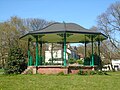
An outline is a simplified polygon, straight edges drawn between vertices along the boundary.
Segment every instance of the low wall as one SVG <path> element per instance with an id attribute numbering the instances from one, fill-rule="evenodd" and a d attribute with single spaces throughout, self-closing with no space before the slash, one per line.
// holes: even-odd
<path id="1" fill-rule="evenodd" d="M 61 72 L 65 73 L 63 74 L 68 74 L 68 67 L 58 66 L 39 66 L 37 69 L 37 73 L 44 74 L 57 74 Z"/>
<path id="2" fill-rule="evenodd" d="M 89 71 L 94 70 L 95 70 L 96 67 L 94 66 L 95 67 L 91 66 L 81 66 L 77 65 L 79 66 L 69 66 L 68 70 L 69 74 L 77 74 L 79 71 L 80 70 L 88 71 L 89 69 Z"/>
<path id="3" fill-rule="evenodd" d="M 81 68 L 82 71 L 83 70 L 87 71 L 90 70 L 94 70 L 95 67 L 87 66 L 70 66 L 66 67 L 62 66 L 38 66 L 37 69 L 37 73 L 44 74 L 57 74 L 61 72 L 63 72 L 65 74 L 77 74 Z"/>

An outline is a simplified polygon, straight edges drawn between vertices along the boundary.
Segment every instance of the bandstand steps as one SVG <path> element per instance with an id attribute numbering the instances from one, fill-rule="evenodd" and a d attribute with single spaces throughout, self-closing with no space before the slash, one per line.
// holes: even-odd
<path id="1" fill-rule="evenodd" d="M 33 74 L 33 68 L 35 67 L 31 66 L 28 66 L 27 69 L 26 69 L 20 74 Z"/>

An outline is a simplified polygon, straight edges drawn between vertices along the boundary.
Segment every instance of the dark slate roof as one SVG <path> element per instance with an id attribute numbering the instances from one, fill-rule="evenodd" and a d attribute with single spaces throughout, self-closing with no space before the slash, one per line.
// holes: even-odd
<path id="1" fill-rule="evenodd" d="M 79 25 L 74 23 L 54 23 L 52 24 L 51 24 L 42 29 L 34 31 L 28 32 L 31 34 L 44 34 L 51 33 L 55 33 L 59 32 L 57 33 L 62 32 L 66 32 L 79 33 L 87 33 L 91 34 L 89 33 L 94 34 L 101 34 L 101 32 L 99 32 L 91 30 L 86 29 Z"/>
<path id="2" fill-rule="evenodd" d="M 32 40 L 34 40 L 36 39 L 34 38 L 37 34 L 39 36 L 39 40 L 41 41 L 50 42 L 63 42 L 63 37 L 62 37 L 59 35 L 64 33 L 65 31 L 67 35 L 67 42 L 79 42 L 83 43 L 82 42 L 84 43 L 86 41 L 90 42 L 91 40 L 91 35 L 94 35 L 95 36 L 94 41 L 97 41 L 99 38 L 101 41 L 107 39 L 107 36 L 103 34 L 102 33 L 97 31 L 91 30 L 84 28 L 81 26 L 77 24 L 73 23 L 56 23 L 58 22 L 51 24 L 42 29 L 34 31 L 31 31 L 20 38 L 29 39 L 27 38 L 32 38 Z"/>

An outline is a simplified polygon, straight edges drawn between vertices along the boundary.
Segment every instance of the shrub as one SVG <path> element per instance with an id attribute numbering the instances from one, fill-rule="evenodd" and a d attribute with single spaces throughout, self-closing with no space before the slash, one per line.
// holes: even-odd
<path id="1" fill-rule="evenodd" d="M 83 64 L 84 63 L 82 59 L 78 59 L 76 62 L 79 64 Z"/>
<path id="2" fill-rule="evenodd" d="M 95 74 L 100 75 L 108 75 L 107 72 L 99 71 L 88 71 L 90 70 L 87 71 L 80 69 L 78 73 L 78 75 L 97 75 Z"/>
<path id="3" fill-rule="evenodd" d="M 87 56 L 84 60 L 84 65 L 90 65 L 90 58 L 88 57 Z"/>
<path id="4" fill-rule="evenodd" d="M 104 74 L 103 71 L 97 71 L 98 76 L 99 75 L 103 75 Z"/>
<path id="5" fill-rule="evenodd" d="M 80 69 L 78 73 L 78 75 L 88 75 L 88 71 L 83 71 L 85 70 Z"/>
<path id="6" fill-rule="evenodd" d="M 95 75 L 96 73 L 96 71 L 90 71 L 89 74 L 91 75 Z"/>
<path id="7" fill-rule="evenodd" d="M 21 49 L 19 48 L 13 47 L 15 48 L 10 49 L 9 53 L 8 54 L 8 58 L 5 65 L 4 70 L 5 68 L 5 74 L 18 74 L 22 72 L 26 69 L 27 66 L 25 62 L 25 58 L 24 57 Z"/>
<path id="8" fill-rule="evenodd" d="M 77 63 L 76 62 L 76 60 L 72 58 L 67 61 L 71 64 Z"/>
<path id="9" fill-rule="evenodd" d="M 107 72 L 103 71 L 97 71 L 97 74 L 100 75 L 108 75 Z"/>

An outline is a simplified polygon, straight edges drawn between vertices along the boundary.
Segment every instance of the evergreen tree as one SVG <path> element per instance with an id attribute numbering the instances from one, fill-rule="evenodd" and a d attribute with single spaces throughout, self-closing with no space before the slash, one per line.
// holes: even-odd
<path id="1" fill-rule="evenodd" d="M 25 70 L 27 66 L 25 62 L 25 58 L 21 49 L 16 47 L 12 48 L 11 48 L 8 54 L 8 58 L 5 66 L 5 74 L 19 74 Z"/>

